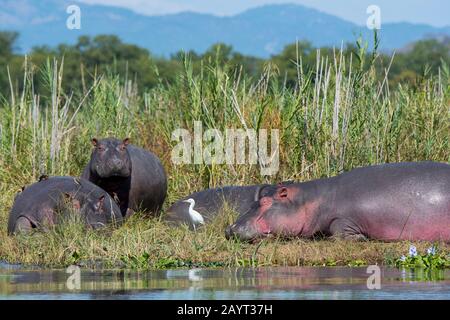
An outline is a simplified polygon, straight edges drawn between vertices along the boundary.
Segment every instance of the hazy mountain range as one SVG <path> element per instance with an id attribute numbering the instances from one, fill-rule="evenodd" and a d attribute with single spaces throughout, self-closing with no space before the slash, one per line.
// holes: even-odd
<path id="1" fill-rule="evenodd" d="M 212 43 L 222 42 L 232 45 L 237 52 L 262 57 L 266 57 L 281 51 L 285 45 L 300 40 L 309 40 L 316 46 L 340 46 L 341 42 L 354 42 L 360 34 L 369 41 L 372 37 L 372 32 L 366 28 L 325 13 L 299 5 L 271 5 L 255 8 L 231 17 L 220 17 L 212 15 L 189 12 L 160 16 L 145 16 L 126 9 L 114 7 L 76 3 L 81 9 L 81 30 L 70 30 L 66 28 L 66 21 L 69 15 L 65 12 L 67 7 L 75 1 L 57 0 L 34 1 L 30 0 L 0 0 L 0 30 L 14 30 L 20 32 L 18 52 L 26 52 L 35 45 L 47 45 L 52 46 L 62 43 L 74 43 L 80 35 L 115 34 L 125 41 L 147 48 L 154 54 L 167 56 L 180 50 L 193 50 L 203 53 Z M 412 42 L 428 37 L 450 36 L 450 27 L 438 28 L 427 25 L 406 23 L 385 23 L 380 32 L 382 50 L 390 50 L 403 47 Z"/>

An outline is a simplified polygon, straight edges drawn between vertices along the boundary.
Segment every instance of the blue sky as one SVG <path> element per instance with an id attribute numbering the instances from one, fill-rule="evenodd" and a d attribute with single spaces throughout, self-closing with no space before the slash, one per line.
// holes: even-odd
<path id="1" fill-rule="evenodd" d="M 217 15 L 232 15 L 243 11 L 250 8 L 267 4 L 292 3 L 302 4 L 335 15 L 358 24 L 364 24 L 367 18 L 366 9 L 369 5 L 375 4 L 381 8 L 381 14 L 382 22 L 408 22 L 429 24 L 435 26 L 450 26 L 450 0 L 77 0 L 84 3 L 113 5 L 128 8 L 140 13 L 150 15 L 156 15 L 186 11 L 192 11 L 206 13 L 211 13 Z"/>

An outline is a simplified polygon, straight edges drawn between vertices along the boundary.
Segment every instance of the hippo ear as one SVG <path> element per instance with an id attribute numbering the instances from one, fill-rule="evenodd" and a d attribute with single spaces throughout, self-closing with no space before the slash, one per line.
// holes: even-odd
<path id="1" fill-rule="evenodd" d="M 96 210 L 101 210 L 99 209 L 103 208 L 105 197 L 105 195 L 101 195 L 97 202 L 95 206 Z"/>
<path id="2" fill-rule="evenodd" d="M 98 140 L 96 138 L 92 138 L 91 143 L 92 141 L 92 143 L 95 148 L 98 144 Z"/>
<path id="3" fill-rule="evenodd" d="M 258 186 L 255 193 L 254 198 L 254 200 L 255 202 L 259 200 L 261 196 L 262 192 L 262 191 L 264 188 L 264 186 L 260 187 L 262 186 Z"/>
<path id="4" fill-rule="evenodd" d="M 68 193 L 63 193 L 65 201 L 67 204 L 71 204 L 74 209 L 79 210 L 81 207 L 80 201 L 78 199 L 74 198 L 74 196 Z"/>
<path id="5" fill-rule="evenodd" d="M 72 196 L 71 194 L 67 193 L 63 193 L 64 199 L 66 201 L 71 201 L 73 197 Z"/>
<path id="6" fill-rule="evenodd" d="M 259 187 L 255 195 L 255 201 L 259 201 L 261 198 L 269 196 L 272 196 L 276 190 L 277 189 L 273 186 L 275 185 L 264 185 L 260 187 Z"/>
<path id="7" fill-rule="evenodd" d="M 123 140 L 123 145 L 126 146 L 129 144 L 130 140 L 128 137 Z"/>

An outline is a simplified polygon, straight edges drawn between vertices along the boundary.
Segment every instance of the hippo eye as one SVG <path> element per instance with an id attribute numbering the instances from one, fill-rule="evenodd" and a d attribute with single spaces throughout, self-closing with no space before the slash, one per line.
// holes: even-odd
<path id="1" fill-rule="evenodd" d="M 96 148 L 100 151 L 105 151 L 105 147 L 103 146 L 99 146 Z"/>

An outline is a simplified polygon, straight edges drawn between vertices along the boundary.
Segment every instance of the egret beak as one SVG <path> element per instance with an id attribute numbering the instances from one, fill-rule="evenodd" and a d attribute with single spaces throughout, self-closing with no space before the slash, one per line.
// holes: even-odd
<path id="1" fill-rule="evenodd" d="M 181 201 L 184 202 L 190 203 L 190 201 L 186 200 Z"/>

